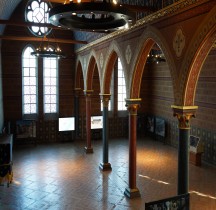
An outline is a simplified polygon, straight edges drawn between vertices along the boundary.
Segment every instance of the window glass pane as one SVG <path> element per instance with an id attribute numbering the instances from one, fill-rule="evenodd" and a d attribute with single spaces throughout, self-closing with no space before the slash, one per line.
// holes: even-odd
<path id="1" fill-rule="evenodd" d="M 50 113 L 51 112 L 50 109 L 51 111 L 50 106 L 49 104 L 45 104 L 45 108 L 44 106 L 45 110 L 45 113 Z"/>
<path id="2" fill-rule="evenodd" d="M 30 95 L 24 95 L 24 102 L 25 104 L 30 103 Z"/>
<path id="3" fill-rule="evenodd" d="M 35 94 L 36 92 L 36 87 L 34 86 L 30 86 L 30 92 L 31 94 Z"/>
<path id="4" fill-rule="evenodd" d="M 22 81 L 23 97 L 23 114 L 36 114 L 37 112 L 37 83 L 36 70 L 37 72 L 36 65 L 36 57 L 32 56 L 31 53 L 34 50 L 30 47 L 28 47 L 24 50 L 22 60 L 23 67 L 22 65 L 22 77 L 23 83 Z"/>
<path id="5" fill-rule="evenodd" d="M 46 77 L 50 77 L 51 75 L 51 70 L 47 68 L 45 69 L 44 70 L 44 76 Z"/>
<path id="6" fill-rule="evenodd" d="M 39 8 L 39 3 L 37 1 L 33 1 L 31 5 L 32 9 L 35 10 L 38 6 Z"/>
<path id="7" fill-rule="evenodd" d="M 50 80 L 50 84 L 54 86 L 56 85 L 56 78 L 51 78 Z"/>
<path id="8" fill-rule="evenodd" d="M 55 95 L 51 95 L 51 103 L 55 103 L 56 101 L 56 96 Z"/>
<path id="9" fill-rule="evenodd" d="M 56 94 L 56 87 L 52 86 L 51 85 L 50 92 L 52 94 Z"/>
<path id="10" fill-rule="evenodd" d="M 24 77 L 24 87 L 26 85 L 30 85 L 30 82 L 28 77 Z"/>
<path id="11" fill-rule="evenodd" d="M 29 11 L 27 15 L 27 19 L 29 22 L 33 22 L 33 15 L 32 17 L 33 12 L 31 11 Z"/>
<path id="12" fill-rule="evenodd" d="M 50 99 L 51 99 L 50 95 L 45 95 L 45 102 L 46 104 L 50 103 Z"/>
<path id="13" fill-rule="evenodd" d="M 43 59 L 44 61 L 44 109 L 45 113 L 55 113 L 57 112 L 58 98 L 58 93 L 57 86 L 58 88 L 57 81 L 57 59 L 55 58 L 45 58 Z"/>
<path id="14" fill-rule="evenodd" d="M 30 94 L 30 91 L 29 86 L 24 86 L 24 95 L 29 94 Z"/>
<path id="15" fill-rule="evenodd" d="M 30 104 L 25 104 L 24 108 L 24 112 L 25 114 L 29 114 L 30 112 Z"/>
<path id="16" fill-rule="evenodd" d="M 126 92 L 126 87 L 124 74 L 121 63 L 120 59 L 118 57 L 118 110 L 126 110 L 125 104 Z"/>
<path id="17" fill-rule="evenodd" d="M 36 67 L 36 63 L 35 60 L 31 59 L 29 59 L 29 67 L 31 67 L 35 68 Z"/>
<path id="18" fill-rule="evenodd" d="M 34 33 L 38 33 L 39 31 L 39 27 L 35 26 L 32 26 L 31 28 Z M 33 22 L 35 22 L 34 19 Z"/>
<path id="19" fill-rule="evenodd" d="M 50 86 L 45 86 L 44 89 L 45 94 L 49 94 L 50 92 Z"/>
<path id="20" fill-rule="evenodd" d="M 29 75 L 29 68 L 23 68 L 23 76 L 24 76 L 28 77 Z"/>
<path id="21" fill-rule="evenodd" d="M 56 112 L 56 104 L 51 104 L 51 112 L 54 113 Z"/>
<path id="22" fill-rule="evenodd" d="M 31 107 L 30 110 L 31 108 L 31 113 L 36 113 L 36 104 L 31 104 L 30 107 Z"/>
<path id="23" fill-rule="evenodd" d="M 53 69 L 51 69 L 50 73 L 51 77 L 56 77 L 57 76 L 56 72 L 57 73 L 55 69 L 57 69 L 55 68 Z"/>
<path id="24" fill-rule="evenodd" d="M 119 86 L 118 89 L 118 93 L 121 94 L 122 94 L 125 88 L 124 86 Z"/>
<path id="25" fill-rule="evenodd" d="M 31 95 L 30 100 L 31 98 L 31 103 L 35 103 L 36 105 L 36 96 L 35 95 Z"/>
<path id="26" fill-rule="evenodd" d="M 50 85 L 51 85 L 51 83 L 50 78 L 44 78 L 44 84 L 45 86 Z"/>
<path id="27" fill-rule="evenodd" d="M 32 85 L 36 86 L 36 78 L 34 77 L 32 77 L 28 80 L 30 81 L 30 85 Z"/>

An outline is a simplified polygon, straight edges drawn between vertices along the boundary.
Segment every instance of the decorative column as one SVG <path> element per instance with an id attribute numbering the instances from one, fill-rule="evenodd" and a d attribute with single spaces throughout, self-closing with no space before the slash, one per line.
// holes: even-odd
<path id="1" fill-rule="evenodd" d="M 93 92 L 93 90 L 84 90 L 84 91 L 86 98 L 86 132 L 87 144 L 85 148 L 86 153 L 93 153 L 93 149 L 91 143 L 91 95 Z"/>
<path id="2" fill-rule="evenodd" d="M 195 113 L 198 107 L 196 106 L 177 106 L 173 105 L 172 108 L 174 113 L 173 115 L 177 117 L 179 126 L 179 133 L 178 154 L 178 176 L 177 191 L 178 195 L 184 194 L 188 193 L 189 183 L 189 146 L 190 126 L 190 118 L 195 117 Z"/>
<path id="3" fill-rule="evenodd" d="M 112 170 L 111 165 L 108 161 L 108 106 L 110 98 L 110 94 L 100 94 L 101 100 L 102 100 L 103 108 L 103 132 L 102 136 L 103 142 L 103 161 L 104 162 L 100 163 L 99 169 L 104 171 L 111 170 Z"/>
<path id="4" fill-rule="evenodd" d="M 79 96 L 81 89 L 82 88 L 75 88 L 74 93 L 75 94 L 74 101 L 74 107 L 75 123 L 75 137 L 76 139 L 79 138 L 79 131 L 80 133 L 79 126 Z"/>
<path id="5" fill-rule="evenodd" d="M 140 193 L 138 188 L 136 186 L 136 147 L 137 133 L 136 129 L 137 125 L 137 111 L 140 105 L 141 99 L 126 99 L 126 105 L 129 112 L 129 185 L 125 190 L 124 194 L 129 198 L 140 197 Z"/>

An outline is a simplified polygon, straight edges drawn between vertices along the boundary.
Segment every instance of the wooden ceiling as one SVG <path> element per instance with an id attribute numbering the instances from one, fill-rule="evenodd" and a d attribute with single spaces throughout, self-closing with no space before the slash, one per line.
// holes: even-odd
<path id="1" fill-rule="evenodd" d="M 24 22 L 15 21 L 7 20 L 1 20 L 0 18 L 0 24 L 5 25 L 11 25 L 23 27 L 32 27 L 30 26 L 46 27 L 51 28 L 57 30 L 64 30 L 64 29 L 54 26 L 50 24 L 42 23 Z M 5 36 L 1 35 L 0 38 L 0 39 L 7 40 L 24 41 L 41 41 L 42 39 L 42 38 L 34 37 L 28 37 L 10 36 Z M 60 39 L 54 38 L 56 39 L 49 38 L 49 39 L 45 37 L 43 39 L 45 41 L 60 43 L 73 44 L 87 44 L 87 41 L 78 40 Z"/>
<path id="2" fill-rule="evenodd" d="M 23 27 L 32 27 L 30 26 L 46 27 L 51 28 L 55 30 L 66 30 L 52 25 L 51 24 L 47 24 L 28 22 L 12 21 L 10 20 L 0 19 L 0 25 L 11 25 Z M 26 37 L 8 36 L 0 36 L 0 39 L 9 40 L 26 41 L 41 41 L 41 38 L 33 37 Z M 129 9 L 134 12 L 143 12 L 150 11 L 151 9 L 145 6 L 132 5 L 126 4 L 122 4 Z M 55 39 L 55 41 L 56 42 L 62 43 L 79 44 L 87 44 L 87 42 L 82 40 L 71 40 Z M 45 0 L 45 1 L 53 3 L 65 4 L 70 2 L 70 0 Z M 82 2 L 90 2 L 93 0 L 82 0 Z M 54 40 L 50 39 L 49 40 L 50 42 L 54 41 Z M 77 3 L 77 0 L 72 1 L 74 2 Z"/>

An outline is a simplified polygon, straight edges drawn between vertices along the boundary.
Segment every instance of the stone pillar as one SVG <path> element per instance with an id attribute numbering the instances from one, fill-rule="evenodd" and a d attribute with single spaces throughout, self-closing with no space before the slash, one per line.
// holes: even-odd
<path id="1" fill-rule="evenodd" d="M 174 113 L 173 115 L 177 117 L 178 121 L 179 130 L 178 157 L 178 176 L 177 191 L 178 195 L 184 194 L 188 193 L 189 185 L 189 146 L 190 126 L 190 118 L 195 117 L 195 113 L 198 107 L 196 106 L 177 106 L 173 105 L 172 108 Z"/>
<path id="2" fill-rule="evenodd" d="M 91 143 L 91 95 L 93 91 L 94 90 L 84 90 L 84 91 L 86 98 L 86 134 L 87 144 L 85 148 L 86 153 L 93 153 L 93 149 Z"/>
<path id="3" fill-rule="evenodd" d="M 137 111 L 140 105 L 141 99 L 126 99 L 126 105 L 129 112 L 129 185 L 125 190 L 124 194 L 129 198 L 140 197 L 140 193 L 138 188 L 136 186 L 136 147 L 137 133 L 136 129 L 137 125 Z"/>
<path id="4" fill-rule="evenodd" d="M 111 165 L 108 160 L 108 128 L 108 106 L 110 98 L 110 94 L 100 94 L 102 103 L 103 105 L 103 132 L 102 136 L 103 142 L 103 161 L 104 162 L 100 163 L 99 169 L 104 171 L 111 170 L 112 170 Z"/>
<path id="5" fill-rule="evenodd" d="M 79 96 L 81 89 L 82 88 L 75 88 L 74 93 L 75 94 L 74 101 L 74 108 L 75 124 L 75 137 L 76 139 L 79 138 L 80 133 L 79 126 Z"/>

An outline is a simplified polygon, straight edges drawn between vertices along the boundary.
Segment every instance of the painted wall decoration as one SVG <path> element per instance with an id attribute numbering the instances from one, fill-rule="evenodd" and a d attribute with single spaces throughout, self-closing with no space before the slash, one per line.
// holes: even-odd
<path id="1" fill-rule="evenodd" d="M 127 62 L 127 64 L 129 64 L 131 59 L 132 54 L 130 45 L 127 45 L 126 52 L 125 50 L 125 55 Z"/>
<path id="2" fill-rule="evenodd" d="M 176 53 L 176 56 L 179 57 L 180 57 L 185 46 L 185 37 L 181 29 L 178 29 L 173 40 L 173 48 Z"/>
<path id="3" fill-rule="evenodd" d="M 102 52 L 100 55 L 100 64 L 101 70 L 103 67 L 104 59 L 103 54 Z"/>

